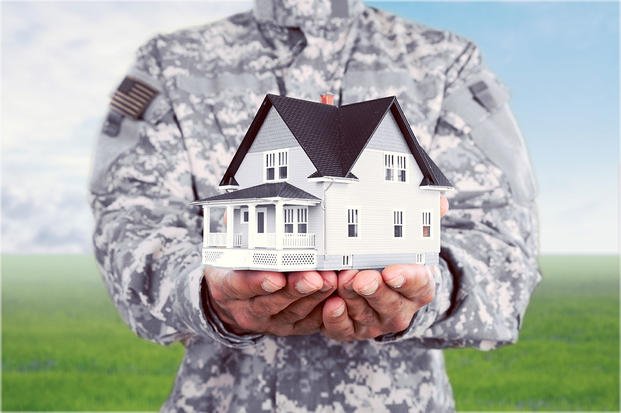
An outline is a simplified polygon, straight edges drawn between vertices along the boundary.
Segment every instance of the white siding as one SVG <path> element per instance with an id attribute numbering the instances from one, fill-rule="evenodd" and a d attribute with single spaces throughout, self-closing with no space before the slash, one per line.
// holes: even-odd
<path id="1" fill-rule="evenodd" d="M 309 182 L 307 177 L 316 171 L 316 169 L 301 147 L 297 146 L 288 150 L 288 177 L 286 181 L 292 185 L 312 194 L 319 198 L 323 198 L 323 183 Z M 264 163 L 263 152 L 256 152 L 254 153 L 247 153 L 236 174 L 235 178 L 239 184 L 241 189 L 265 183 L 263 179 L 264 175 Z"/>
<path id="2" fill-rule="evenodd" d="M 249 150 L 249 153 L 266 151 L 280 149 L 291 148 L 299 145 L 297 141 L 276 110 L 272 107 L 269 111 Z"/>
<path id="3" fill-rule="evenodd" d="M 365 149 L 351 171 L 359 178 L 359 182 L 347 184 L 335 184 L 327 191 L 326 204 L 326 255 L 361 254 L 431 252 L 439 252 L 440 247 L 439 230 L 439 193 L 435 191 L 427 191 L 419 189 L 422 174 L 411 154 L 407 154 L 408 183 L 384 181 L 384 152 L 379 150 Z M 347 235 L 347 208 L 359 208 L 358 238 L 349 238 Z M 404 236 L 400 238 L 393 238 L 393 210 L 400 210 L 404 212 Z M 422 238 L 422 211 L 432 211 L 431 238 Z"/>
<path id="4" fill-rule="evenodd" d="M 387 113 L 369 141 L 366 147 L 368 149 L 375 149 L 394 152 L 411 153 L 391 112 Z"/>

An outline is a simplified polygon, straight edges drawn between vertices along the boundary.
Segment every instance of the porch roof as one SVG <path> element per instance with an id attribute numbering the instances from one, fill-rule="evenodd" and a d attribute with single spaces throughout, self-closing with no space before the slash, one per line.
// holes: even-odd
<path id="1" fill-rule="evenodd" d="M 286 182 L 278 182 L 276 183 L 267 183 L 214 196 L 199 200 L 191 203 L 193 205 L 197 205 L 209 203 L 216 201 L 236 200 L 259 199 L 269 199 L 273 198 L 294 199 L 316 201 L 320 201 L 320 199 L 309 193 Z"/>

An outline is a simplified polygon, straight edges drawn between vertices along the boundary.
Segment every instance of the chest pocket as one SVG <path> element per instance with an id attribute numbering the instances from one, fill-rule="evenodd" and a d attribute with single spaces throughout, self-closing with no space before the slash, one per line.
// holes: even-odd
<path id="1" fill-rule="evenodd" d="M 385 71 L 370 71 L 346 71 L 343 81 L 342 104 L 347 104 L 394 95 L 397 99 L 419 141 L 425 148 L 429 148 L 433 129 L 439 115 L 439 108 L 442 95 L 442 82 L 433 76 L 426 77 L 420 80 L 414 80 L 405 70 Z"/>
<path id="2" fill-rule="evenodd" d="M 197 179 L 196 183 L 199 196 L 208 196 L 214 193 L 224 172 L 243 138 L 266 94 L 279 92 L 275 77 L 270 73 L 259 75 L 246 73 L 238 74 L 225 73 L 214 77 L 194 76 L 185 76 L 177 78 L 177 95 L 174 100 L 175 112 L 184 135 L 192 163 L 193 172 Z"/>

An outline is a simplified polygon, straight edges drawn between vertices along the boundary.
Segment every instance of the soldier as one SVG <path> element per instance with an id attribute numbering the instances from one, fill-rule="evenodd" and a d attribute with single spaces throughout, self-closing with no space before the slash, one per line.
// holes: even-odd
<path id="1" fill-rule="evenodd" d="M 531 293 L 540 279 L 536 263 L 537 237 L 534 183 L 524 143 L 508 106 L 508 93 L 481 61 L 478 49 L 471 42 L 448 32 L 435 30 L 363 5 L 361 0 L 255 0 L 255 10 L 202 26 L 155 37 L 139 50 L 135 64 L 114 95 L 98 144 L 90 191 L 95 220 L 94 247 L 102 275 L 121 316 L 139 336 L 163 344 L 181 341 L 187 350 L 164 411 L 453 411 L 454 405 L 441 348 L 470 346 L 486 351 L 516 341 Z M 392 266 L 379 271 L 312 272 L 283 274 L 264 272 L 229 272 L 201 266 L 201 219 L 188 202 L 215 194 L 217 184 L 266 92 L 313 100 L 325 90 L 337 91 L 337 103 L 344 104 L 396 94 L 419 141 L 458 189 L 450 196 L 451 210 L 444 218 L 440 264 L 429 268 L 414 265 Z"/>

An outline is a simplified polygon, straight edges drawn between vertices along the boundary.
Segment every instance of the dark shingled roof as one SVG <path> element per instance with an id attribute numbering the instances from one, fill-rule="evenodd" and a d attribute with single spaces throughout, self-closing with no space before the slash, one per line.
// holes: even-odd
<path id="1" fill-rule="evenodd" d="M 451 187 L 452 185 L 419 144 L 406 119 L 396 97 L 392 96 L 338 107 L 330 105 L 287 97 L 268 94 L 264 100 L 231 162 L 220 184 L 225 185 L 231 182 L 244 157 L 250 148 L 270 108 L 274 107 L 290 130 L 317 170 L 311 177 L 352 177 L 351 169 L 388 111 L 393 114 L 410 150 L 414 156 L 429 185 Z"/>
<path id="2" fill-rule="evenodd" d="M 319 200 L 318 198 L 286 182 L 279 182 L 277 183 L 267 183 L 226 193 L 210 197 L 193 202 L 192 204 L 199 204 L 206 201 L 233 200 L 268 198 L 273 198 L 300 199 Z"/>

